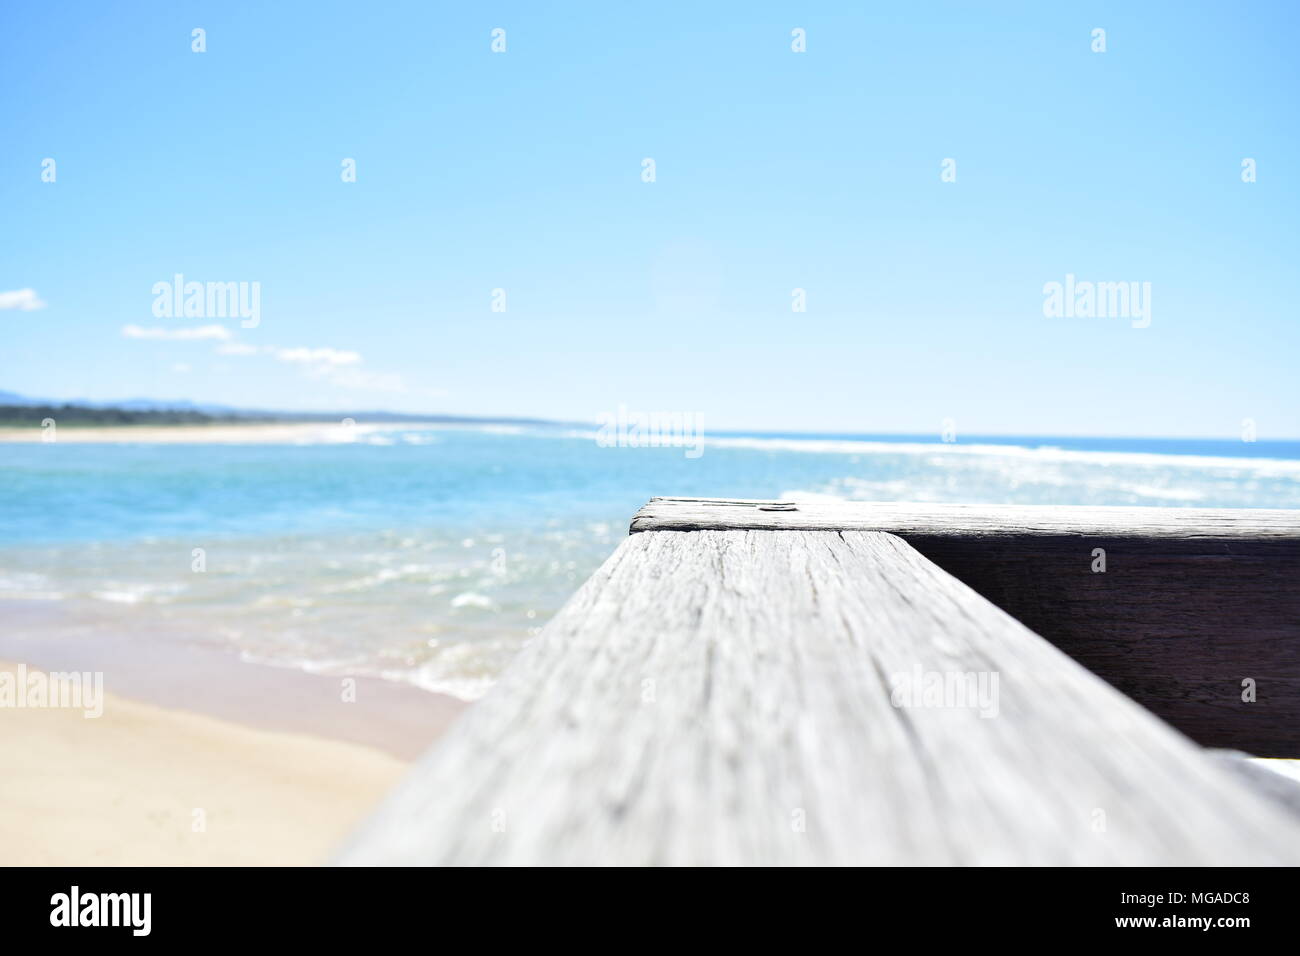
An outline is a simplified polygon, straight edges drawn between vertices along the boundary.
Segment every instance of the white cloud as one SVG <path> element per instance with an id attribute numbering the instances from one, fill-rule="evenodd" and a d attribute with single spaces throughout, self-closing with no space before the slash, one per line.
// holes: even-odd
<path id="1" fill-rule="evenodd" d="M 332 367 L 359 364 L 362 360 L 361 355 L 355 351 L 339 350 L 328 348 L 283 348 L 275 350 L 275 357 L 281 361 L 315 366 Z"/>
<path id="2" fill-rule="evenodd" d="M 172 365 L 172 371 L 181 374 L 189 373 L 193 368 L 187 363 L 176 363 Z"/>
<path id="3" fill-rule="evenodd" d="M 328 369 L 324 377 L 333 385 L 344 388 L 393 393 L 407 393 L 408 389 L 401 375 L 397 373 L 374 372 L 367 370 L 350 368 Z"/>
<path id="4" fill-rule="evenodd" d="M 124 337 L 138 339 L 169 340 L 204 340 L 208 339 L 227 340 L 232 337 L 231 331 L 224 326 L 215 325 L 169 328 L 158 327 L 146 328 L 134 324 L 124 326 L 121 333 Z"/>
<path id="5" fill-rule="evenodd" d="M 40 300 L 35 290 L 28 288 L 17 290 L 0 292 L 0 310 L 9 310 L 32 311 L 46 307 L 46 303 Z"/>
<path id="6" fill-rule="evenodd" d="M 363 360 L 358 352 L 327 347 L 295 347 L 289 348 L 272 345 L 256 346 L 239 342 L 226 342 L 216 347 L 217 354 L 237 356 L 247 356 L 267 354 L 282 362 L 304 366 L 311 371 L 321 371 L 360 364 Z"/>
<path id="7" fill-rule="evenodd" d="M 306 377 L 340 388 L 396 394 L 408 394 L 412 391 L 399 373 L 373 371 L 357 367 L 363 364 L 363 358 L 359 352 L 328 347 L 282 347 L 273 345 L 255 346 L 239 342 L 227 342 L 217 346 L 215 351 L 220 355 L 239 356 L 267 355 L 279 361 L 301 367 Z"/>

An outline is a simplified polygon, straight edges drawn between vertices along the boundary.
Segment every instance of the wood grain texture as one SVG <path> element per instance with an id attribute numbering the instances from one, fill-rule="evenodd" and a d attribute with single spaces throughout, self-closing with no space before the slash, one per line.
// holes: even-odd
<path id="1" fill-rule="evenodd" d="M 954 537 L 1019 538 L 1079 535 L 1194 542 L 1215 541 L 1248 541 L 1281 554 L 1292 554 L 1300 544 L 1300 511 L 1281 509 L 1194 509 L 1168 508 L 831 501 L 788 501 L 667 497 L 652 498 L 632 519 L 630 531 L 726 529 L 814 530 L 881 530 L 899 534 L 919 534 Z"/>
<path id="2" fill-rule="evenodd" d="M 632 531 L 754 528 L 883 530 L 899 535 L 930 559 L 1154 713 L 1206 746 L 1237 749 L 1263 756 L 1300 757 L 1300 510 L 1012 506 L 846 502 L 800 502 L 794 511 L 764 510 L 771 502 L 656 497 L 634 517 Z M 1106 573 L 1092 572 L 1095 548 L 1106 550 Z M 1244 703 L 1242 681 L 1255 680 L 1256 701 Z"/>
<path id="3" fill-rule="evenodd" d="M 472 708 L 421 761 L 338 857 L 343 864 L 1204 864 L 1300 862 L 1300 829 L 1291 813 L 1253 791 L 1191 743 L 888 533 L 729 530 L 631 535 L 515 661 L 490 694 Z M 898 674 L 998 674 L 997 716 L 969 707 L 895 706 L 890 693 Z"/>

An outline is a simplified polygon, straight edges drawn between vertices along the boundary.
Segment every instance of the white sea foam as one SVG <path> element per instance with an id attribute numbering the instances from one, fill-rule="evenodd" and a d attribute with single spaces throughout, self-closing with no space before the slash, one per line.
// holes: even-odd
<path id="1" fill-rule="evenodd" d="M 778 496 L 778 500 L 787 501 L 810 502 L 837 502 L 850 500 L 847 496 L 823 491 L 793 490 L 785 490 Z"/>
<path id="2" fill-rule="evenodd" d="M 1103 470 L 1089 477 L 1076 473 L 1065 477 L 1054 468 L 1042 469 L 1002 465 L 995 461 L 983 463 L 972 461 L 952 474 L 953 481 L 917 480 L 873 480 L 847 476 L 836 479 L 821 488 L 784 490 L 779 497 L 790 501 L 882 501 L 947 502 L 967 500 L 975 487 L 987 489 L 989 497 L 996 497 L 999 491 L 1010 491 L 1027 503 L 1034 503 L 1034 489 L 1045 499 L 1040 503 L 1052 503 L 1053 489 L 1071 488 L 1087 497 L 1123 500 L 1138 499 L 1153 502 L 1194 504 L 1206 500 L 1208 489 L 1196 486 L 1198 479 L 1190 474 L 1184 483 L 1157 483 L 1152 475 L 1140 471 L 1114 475 Z"/>
<path id="3" fill-rule="evenodd" d="M 487 675 L 477 676 L 457 675 L 453 669 L 457 666 L 455 660 L 446 660 L 436 666 L 428 666 L 413 670 L 382 670 L 378 676 L 394 681 L 413 685 L 428 691 L 447 695 L 466 701 L 474 701 L 483 697 L 495 683 L 495 677 Z"/>
<path id="4" fill-rule="evenodd" d="M 133 604 L 138 603 L 144 599 L 144 595 L 137 591 L 94 591 L 91 595 L 100 600 L 107 601 L 112 603 Z"/>
<path id="5" fill-rule="evenodd" d="M 1300 477 L 1300 460 L 1259 457 L 1235 457 L 1174 453 L 1068 449 L 1053 445 L 983 443 L 895 441 L 807 437 L 707 436 L 706 449 L 735 449 L 828 455 L 929 456 L 928 464 L 941 464 L 954 458 L 989 457 L 1029 462 L 1055 462 L 1075 464 L 1146 466 L 1226 469 L 1266 476 Z M 559 434 L 566 438 L 595 440 L 598 432 L 572 429 Z M 537 437 L 553 436 L 558 433 L 539 431 Z"/>
<path id="6" fill-rule="evenodd" d="M 65 596 L 64 592 L 51 587 L 51 581 L 47 575 L 30 572 L 0 573 L 0 599 L 39 600 L 62 600 Z"/>
<path id="7" fill-rule="evenodd" d="M 146 603 L 163 604 L 171 602 L 176 595 L 186 590 L 186 586 L 182 584 L 109 582 L 108 587 L 91 591 L 91 597 L 105 602 L 130 605 Z"/>
<path id="8" fill-rule="evenodd" d="M 451 608 L 469 607 L 483 609 L 492 609 L 495 605 L 490 597 L 476 592 L 464 592 L 455 596 L 450 602 Z"/>
<path id="9" fill-rule="evenodd" d="M 890 442 L 859 440 L 726 437 L 708 439 L 708 447 L 731 448 L 821 454 L 917 455 L 932 456 L 930 464 L 942 464 L 952 456 L 980 456 L 1015 459 L 1026 462 L 1054 462 L 1101 465 L 1116 465 L 1230 469 L 1282 476 L 1300 476 L 1300 460 L 1113 451 L 1074 450 L 1051 446 L 985 444 Z"/>

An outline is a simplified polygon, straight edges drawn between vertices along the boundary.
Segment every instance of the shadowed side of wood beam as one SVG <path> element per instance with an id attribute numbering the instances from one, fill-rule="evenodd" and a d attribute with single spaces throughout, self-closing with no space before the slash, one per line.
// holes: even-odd
<path id="1" fill-rule="evenodd" d="M 631 530 L 760 529 L 850 529 L 887 531 L 899 535 L 930 559 L 1110 683 L 1204 745 L 1242 750 L 1264 756 L 1300 757 L 1300 512 L 1289 510 L 1015 506 L 844 502 L 780 503 L 707 499 L 655 498 L 635 517 Z"/>
<path id="2" fill-rule="evenodd" d="M 495 687 L 423 758 L 339 856 L 343 864 L 1153 864 L 1293 863 L 1300 861 L 1300 829 L 1287 811 L 1254 793 L 1188 741 L 890 534 L 871 532 L 787 532 L 734 530 L 633 534 L 520 655 Z"/>

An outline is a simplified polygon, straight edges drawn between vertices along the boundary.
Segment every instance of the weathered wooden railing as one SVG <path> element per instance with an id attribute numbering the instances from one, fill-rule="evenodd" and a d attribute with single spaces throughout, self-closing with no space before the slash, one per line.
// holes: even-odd
<path id="1" fill-rule="evenodd" d="M 719 529 L 874 530 L 897 534 L 932 561 L 1135 700 L 1203 745 L 1236 748 L 1263 756 L 1300 757 L 1300 511 L 865 503 L 802 503 L 793 511 L 759 509 L 758 503 L 658 497 L 634 518 L 632 531 Z"/>
<path id="2" fill-rule="evenodd" d="M 799 504 L 656 498 L 633 520 L 632 534 L 509 668 L 499 683 L 428 753 L 339 856 L 347 864 L 617 863 L 1150 864 L 1300 863 L 1300 818 L 1008 614 L 1011 610 L 1100 674 L 1204 741 L 1278 753 L 1295 753 L 1300 522 L 1294 512 L 1196 512 L 1113 509 Z M 1244 679 L 1256 680 L 1257 701 L 1242 701 Z M 1106 571 L 1094 573 L 1095 548 L 1105 549 Z"/>

